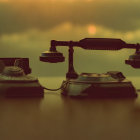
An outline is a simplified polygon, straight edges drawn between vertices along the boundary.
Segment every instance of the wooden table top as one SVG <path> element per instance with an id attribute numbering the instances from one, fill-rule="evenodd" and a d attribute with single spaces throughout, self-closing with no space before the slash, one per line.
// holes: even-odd
<path id="1" fill-rule="evenodd" d="M 0 140 L 54 140 L 88 140 L 92 139 L 99 140 L 110 140 L 108 139 L 115 140 L 140 140 L 140 96 L 135 99 L 73 99 L 68 97 L 64 97 L 59 94 L 59 92 L 46 92 L 44 98 L 6 98 L 0 99 Z M 42 83 L 46 84 L 44 79 L 42 79 Z"/>

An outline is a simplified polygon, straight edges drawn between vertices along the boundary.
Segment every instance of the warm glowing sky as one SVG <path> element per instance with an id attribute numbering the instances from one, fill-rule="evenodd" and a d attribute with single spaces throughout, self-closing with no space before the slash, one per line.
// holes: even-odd
<path id="1" fill-rule="evenodd" d="M 37 74 L 39 70 L 42 74 L 46 74 L 46 69 L 48 69 L 48 75 L 54 73 L 56 68 L 61 69 L 59 75 L 60 75 L 66 71 L 66 64 L 62 64 L 48 66 L 53 68 L 50 72 L 47 64 L 43 64 L 38 61 L 38 57 L 42 51 L 48 49 L 50 40 L 54 39 L 61 40 L 79 40 L 86 37 L 103 37 L 120 38 L 126 41 L 131 43 L 135 43 L 140 42 L 140 0 L 74 0 L 0 0 L 0 47 L 0 53 L 1 57 L 17 57 L 17 55 L 23 57 L 30 57 L 32 62 L 32 66 L 36 74 Z M 128 51 L 119 53 L 120 52 L 108 52 L 102 53 L 98 52 L 89 53 L 84 51 L 80 50 L 75 51 L 75 57 L 76 69 L 84 71 L 93 72 L 93 66 L 86 62 L 92 61 L 95 64 L 94 71 L 101 72 L 114 69 L 123 71 L 129 74 L 133 74 L 132 68 L 124 65 L 124 61 L 132 52 Z M 81 60 L 84 64 L 84 68 L 82 65 Z M 63 50 L 65 52 L 65 56 L 67 50 Z M 41 69 L 40 71 L 40 67 L 46 67 Z M 140 72 L 135 72 L 136 75 Z M 85 59 L 83 61 L 83 55 Z"/>
<path id="2" fill-rule="evenodd" d="M 36 2 L 34 1 L 39 2 L 46 2 L 50 1 L 59 2 L 61 1 L 66 2 L 77 2 L 75 1 L 83 2 L 81 1 L 90 2 L 94 2 L 98 1 L 105 2 L 106 1 L 107 2 L 111 2 L 115 0 L 0 0 L 0 2 L 14 2 L 12 1 L 16 2 L 20 2 L 19 1 L 23 2 L 27 2 L 31 1 Z M 117 0 L 123 2 L 127 1 L 130 2 L 130 0 Z M 133 0 L 133 2 L 137 2 L 140 0 Z"/>

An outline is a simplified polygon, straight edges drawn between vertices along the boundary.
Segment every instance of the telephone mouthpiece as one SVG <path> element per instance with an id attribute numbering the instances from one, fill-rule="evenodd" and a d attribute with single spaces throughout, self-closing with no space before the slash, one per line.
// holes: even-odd
<path id="1" fill-rule="evenodd" d="M 136 53 L 132 55 L 131 54 L 128 60 L 125 60 L 125 63 L 132 66 L 134 68 L 140 68 L 140 52 L 138 53 Z"/>
<path id="2" fill-rule="evenodd" d="M 45 51 L 47 52 L 43 52 L 40 57 L 40 61 L 52 63 L 64 62 L 65 60 L 65 59 L 62 53 L 61 53 L 57 51 Z"/>

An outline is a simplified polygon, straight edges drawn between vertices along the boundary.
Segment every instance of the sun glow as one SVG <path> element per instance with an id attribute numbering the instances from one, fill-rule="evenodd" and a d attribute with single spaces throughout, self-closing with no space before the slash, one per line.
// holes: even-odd
<path id="1" fill-rule="evenodd" d="M 88 25 L 88 33 L 91 35 L 95 35 L 97 30 L 95 25 L 91 24 L 92 25 Z"/>

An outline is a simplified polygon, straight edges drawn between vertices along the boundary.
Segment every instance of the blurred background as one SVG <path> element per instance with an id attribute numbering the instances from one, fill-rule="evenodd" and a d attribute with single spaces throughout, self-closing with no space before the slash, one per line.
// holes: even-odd
<path id="1" fill-rule="evenodd" d="M 127 0 L 61 0 L 0 0 L 0 57 L 30 57 L 30 64 L 34 75 L 39 76 L 64 76 L 67 71 L 67 67 L 68 47 L 59 47 L 59 51 L 64 53 L 66 60 L 64 63 L 52 64 L 41 62 L 39 61 L 39 57 L 42 52 L 48 50 L 51 40 L 60 40 L 67 41 L 72 40 L 77 41 L 81 39 L 89 37 L 110 38 L 118 38 L 122 39 L 128 43 L 140 43 L 140 0 L 134 0 L 133 1 Z M 120 51 L 98 51 L 84 50 L 76 47 L 74 55 L 74 64 L 75 68 L 78 73 L 85 72 L 95 72 L 102 73 L 113 70 L 121 71 L 127 76 L 140 76 L 140 70 L 136 70 L 125 64 L 125 59 L 128 59 L 129 55 L 133 54 L 135 50 L 129 50 L 125 49 Z"/>

